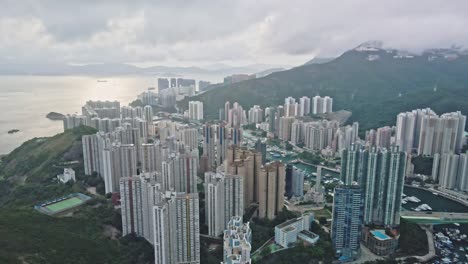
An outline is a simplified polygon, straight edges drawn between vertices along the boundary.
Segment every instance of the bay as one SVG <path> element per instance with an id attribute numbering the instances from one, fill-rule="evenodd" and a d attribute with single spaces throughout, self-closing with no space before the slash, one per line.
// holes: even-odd
<path id="1" fill-rule="evenodd" d="M 137 95 L 151 87 L 157 88 L 157 77 L 152 75 L 132 76 L 93 77 L 89 76 L 0 76 L 0 155 L 9 153 L 24 142 L 35 137 L 45 137 L 52 136 L 63 131 L 63 121 L 53 121 L 46 118 L 47 113 L 53 111 L 65 114 L 81 113 L 81 107 L 87 100 L 119 100 L 123 106 L 136 99 Z M 10 134 L 6 133 L 12 129 L 20 129 L 18 133 Z M 106 82 L 100 82 L 96 80 L 106 80 Z"/>

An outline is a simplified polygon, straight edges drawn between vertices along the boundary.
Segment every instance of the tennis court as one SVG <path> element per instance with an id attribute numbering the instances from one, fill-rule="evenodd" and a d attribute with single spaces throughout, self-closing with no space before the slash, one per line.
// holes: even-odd
<path id="1" fill-rule="evenodd" d="M 83 200 L 80 199 L 76 197 L 72 197 L 58 202 L 45 206 L 48 209 L 53 212 L 57 212 L 79 205 L 83 203 Z"/>

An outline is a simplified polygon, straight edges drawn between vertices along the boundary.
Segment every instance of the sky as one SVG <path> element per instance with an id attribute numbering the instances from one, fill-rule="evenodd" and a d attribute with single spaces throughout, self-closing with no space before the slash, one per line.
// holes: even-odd
<path id="1" fill-rule="evenodd" d="M 359 0 L 336 1 L 332 0 L 188 0 L 135 0 L 131 1 L 109 0 L 20 0 L 0 0 L 0 63 L 32 63 L 49 64 L 128 63 L 144 66 L 160 65 L 171 66 L 205 66 L 222 63 L 233 65 L 264 64 L 284 66 L 300 65 L 315 57 L 334 57 L 369 40 L 383 41 L 384 46 L 418 52 L 428 48 L 448 47 L 454 44 L 468 48 L 468 0 L 393 0 L 389 1 Z"/>

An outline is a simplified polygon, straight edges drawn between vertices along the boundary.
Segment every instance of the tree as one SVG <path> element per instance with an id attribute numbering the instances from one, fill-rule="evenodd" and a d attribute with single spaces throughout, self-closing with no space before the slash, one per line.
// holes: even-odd
<path id="1" fill-rule="evenodd" d="M 327 224 L 327 220 L 326 217 L 322 217 L 324 216 L 320 217 L 319 218 L 319 222 L 322 226 L 323 225 Z"/>
<path id="2" fill-rule="evenodd" d="M 262 249 L 260 253 L 262 257 L 263 256 L 266 256 L 270 254 L 271 253 L 271 249 L 269 245 L 266 246 Z"/>

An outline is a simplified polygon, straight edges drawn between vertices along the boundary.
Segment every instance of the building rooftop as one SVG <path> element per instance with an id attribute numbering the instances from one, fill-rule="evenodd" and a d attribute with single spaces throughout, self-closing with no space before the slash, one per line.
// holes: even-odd
<path id="1" fill-rule="evenodd" d="M 312 232 L 307 230 L 304 230 L 300 232 L 302 234 L 312 239 L 314 239 L 318 237 L 318 235 Z"/>
<path id="2" fill-rule="evenodd" d="M 274 227 L 277 228 L 282 229 L 289 226 L 290 225 L 299 221 L 302 221 L 302 216 L 294 219 L 292 219 L 288 220 Z"/>
<path id="3" fill-rule="evenodd" d="M 296 228 L 292 226 L 288 226 L 283 229 L 285 232 L 289 232 L 295 230 Z"/>
<path id="4" fill-rule="evenodd" d="M 385 230 L 373 230 L 369 232 L 375 237 L 380 240 L 386 240 L 391 239 L 391 237 L 385 234 Z"/>

